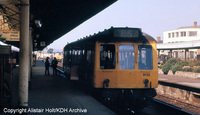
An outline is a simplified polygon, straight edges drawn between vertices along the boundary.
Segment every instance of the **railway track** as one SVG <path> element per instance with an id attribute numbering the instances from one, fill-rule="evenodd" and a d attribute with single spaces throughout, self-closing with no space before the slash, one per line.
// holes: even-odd
<path id="1" fill-rule="evenodd" d="M 200 114 L 200 107 L 195 105 L 190 104 L 176 99 L 161 95 L 158 94 L 158 95 L 152 100 L 156 103 L 161 106 L 166 106 L 163 108 L 166 108 L 166 110 L 170 110 L 174 113 L 179 115 L 180 114 L 182 115 L 183 114 L 185 115 Z"/>

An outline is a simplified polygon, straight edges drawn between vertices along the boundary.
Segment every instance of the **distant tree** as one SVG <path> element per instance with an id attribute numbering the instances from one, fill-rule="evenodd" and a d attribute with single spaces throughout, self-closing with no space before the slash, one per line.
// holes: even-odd
<path id="1" fill-rule="evenodd" d="M 51 48 L 49 48 L 47 52 L 48 53 L 53 53 L 53 49 Z"/>

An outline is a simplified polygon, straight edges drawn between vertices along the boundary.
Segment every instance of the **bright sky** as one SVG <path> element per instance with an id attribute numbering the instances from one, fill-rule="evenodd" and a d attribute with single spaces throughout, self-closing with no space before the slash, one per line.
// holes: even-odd
<path id="1" fill-rule="evenodd" d="M 105 29 L 109 29 L 111 26 L 116 27 L 133 27 L 142 28 L 142 31 L 150 35 L 156 39 L 159 35 L 160 36 L 162 40 L 162 35 L 165 30 L 166 31 L 176 29 L 180 27 L 189 26 L 193 26 L 193 22 L 197 20 L 197 25 L 200 25 L 200 0 L 119 0 L 101 12 L 97 14 L 74 29 L 49 45 L 48 48 L 62 49 L 67 43 L 67 42 L 71 42 L 83 37 L 91 35 L 100 31 L 102 31 Z"/>

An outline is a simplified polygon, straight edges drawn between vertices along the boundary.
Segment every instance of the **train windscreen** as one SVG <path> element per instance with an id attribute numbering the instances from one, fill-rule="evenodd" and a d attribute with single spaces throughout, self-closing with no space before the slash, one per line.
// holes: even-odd
<path id="1" fill-rule="evenodd" d="M 139 66 L 138 64 L 139 68 L 139 69 L 146 70 L 152 70 L 153 68 L 153 63 L 152 50 L 152 46 L 150 45 L 139 45 L 138 48 L 138 56 Z"/>
<path id="2" fill-rule="evenodd" d="M 134 69 L 135 67 L 135 59 L 134 50 L 134 46 L 130 44 L 123 44 L 119 45 L 119 68 L 122 69 Z"/>
<path id="3" fill-rule="evenodd" d="M 113 44 L 102 44 L 100 47 L 100 68 L 103 69 L 115 69 L 115 45 Z"/>

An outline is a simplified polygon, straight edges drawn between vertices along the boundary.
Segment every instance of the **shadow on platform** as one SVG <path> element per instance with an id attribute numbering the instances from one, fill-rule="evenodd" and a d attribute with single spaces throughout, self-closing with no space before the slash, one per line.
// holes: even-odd
<path id="1" fill-rule="evenodd" d="M 53 76 L 52 74 L 52 70 L 50 67 L 50 75 L 43 75 L 45 74 L 45 70 L 44 63 L 41 61 L 37 61 L 35 66 L 33 67 L 32 71 L 31 86 L 29 90 L 29 106 L 27 110 L 28 111 L 29 110 L 28 114 L 36 113 L 45 114 L 53 113 L 54 114 L 83 114 L 94 115 L 92 114 L 99 115 L 113 115 L 116 113 L 114 113 L 96 100 L 92 97 L 79 89 L 73 81 L 67 80 L 59 76 Z M 18 93 L 17 87 L 15 87 L 14 96 L 15 98 L 13 102 L 13 108 L 16 107 L 17 103 L 17 91 Z M 15 86 L 17 86 L 17 82 L 15 82 Z"/>

